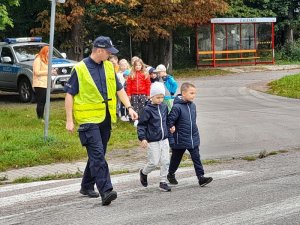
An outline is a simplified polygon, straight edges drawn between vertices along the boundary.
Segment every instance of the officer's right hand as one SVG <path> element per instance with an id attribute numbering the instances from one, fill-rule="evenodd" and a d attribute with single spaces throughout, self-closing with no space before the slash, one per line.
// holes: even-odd
<path id="1" fill-rule="evenodd" d="M 74 127 L 75 127 L 73 122 L 71 121 L 67 121 L 66 124 L 66 129 L 71 133 L 75 132 L 74 131 Z"/>

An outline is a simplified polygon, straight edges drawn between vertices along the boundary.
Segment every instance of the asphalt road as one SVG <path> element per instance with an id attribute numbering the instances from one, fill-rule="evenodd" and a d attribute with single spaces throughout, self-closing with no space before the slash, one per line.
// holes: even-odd
<path id="1" fill-rule="evenodd" d="M 198 125 L 200 129 L 201 137 L 201 154 L 203 158 L 218 158 L 226 156 L 245 155 L 259 152 L 263 150 L 272 151 L 274 150 L 294 148 L 300 146 L 300 100 L 270 95 L 250 89 L 249 86 L 258 83 L 262 83 L 279 78 L 288 74 L 300 73 L 300 70 L 282 70 L 280 71 L 271 71 L 247 73 L 237 74 L 226 76 L 209 77 L 200 79 L 193 79 L 192 82 L 198 87 L 198 92 L 196 101 L 198 117 Z"/>
<path id="2" fill-rule="evenodd" d="M 300 224 L 300 150 L 295 150 L 250 162 L 242 160 L 233 160 L 216 165 L 206 166 L 207 175 L 214 176 L 214 181 L 206 187 L 199 187 L 192 168 L 184 168 L 177 173 L 179 184 L 173 187 L 171 192 L 162 192 L 158 189 L 159 171 L 155 171 L 149 175 L 149 187 L 143 188 L 139 182 L 139 177 L 137 173 L 112 177 L 115 189 L 118 193 L 118 198 L 108 207 L 101 206 L 100 199 L 91 199 L 81 196 L 78 192 L 80 185 L 80 179 L 61 181 L 53 181 L 6 186 L 0 187 L 0 224 L 26 224 L 30 225 L 51 224 L 116 224 L 120 225 L 127 224 L 173 224 L 194 224 L 213 225 L 226 224 L 231 225 L 235 224 L 292 225 Z"/>

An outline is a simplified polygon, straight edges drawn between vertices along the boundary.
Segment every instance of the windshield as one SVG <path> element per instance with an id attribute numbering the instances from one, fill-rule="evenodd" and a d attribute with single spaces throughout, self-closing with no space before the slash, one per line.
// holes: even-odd
<path id="1" fill-rule="evenodd" d="M 14 46 L 14 50 L 18 59 L 19 62 L 30 61 L 34 60 L 36 54 L 38 54 L 41 48 L 45 46 L 44 44 L 39 44 L 35 45 L 28 45 L 18 46 Z M 57 49 L 53 48 L 53 58 L 63 58 L 63 57 L 59 52 Z"/>

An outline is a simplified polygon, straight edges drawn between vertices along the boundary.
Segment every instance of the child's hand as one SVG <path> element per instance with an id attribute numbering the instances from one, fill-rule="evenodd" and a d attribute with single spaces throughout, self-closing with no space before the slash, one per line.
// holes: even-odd
<path id="1" fill-rule="evenodd" d="M 170 132 L 173 133 L 174 133 L 176 129 L 175 130 L 175 126 L 174 126 L 170 128 Z"/>
<path id="2" fill-rule="evenodd" d="M 149 145 L 148 144 L 147 140 L 143 140 L 142 142 L 141 140 L 141 147 L 145 148 Z"/>

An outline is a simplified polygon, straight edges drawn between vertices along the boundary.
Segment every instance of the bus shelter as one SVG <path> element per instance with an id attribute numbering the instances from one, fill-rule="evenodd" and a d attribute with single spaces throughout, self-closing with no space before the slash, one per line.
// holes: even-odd
<path id="1" fill-rule="evenodd" d="M 277 18 L 211 18 L 211 24 L 202 25 L 197 27 L 196 37 L 197 57 L 197 66 L 211 66 L 215 67 L 220 66 L 230 66 L 256 64 L 274 64 L 275 60 L 274 46 L 274 24 Z"/>

